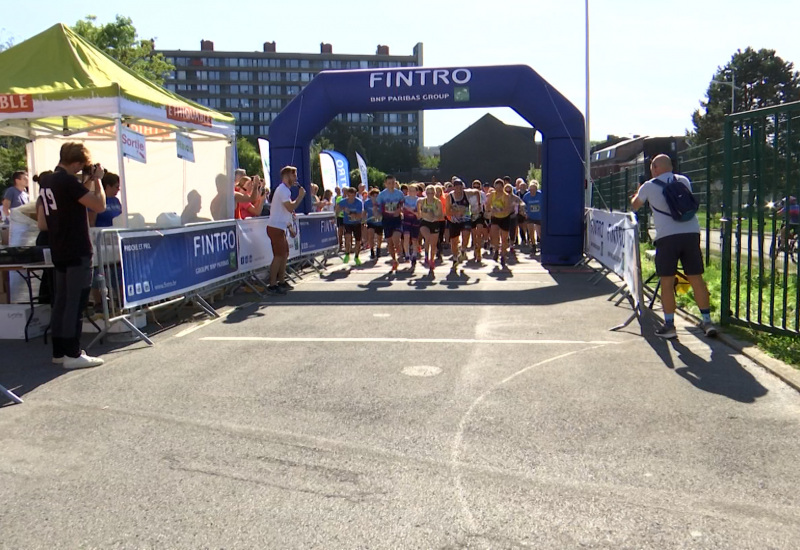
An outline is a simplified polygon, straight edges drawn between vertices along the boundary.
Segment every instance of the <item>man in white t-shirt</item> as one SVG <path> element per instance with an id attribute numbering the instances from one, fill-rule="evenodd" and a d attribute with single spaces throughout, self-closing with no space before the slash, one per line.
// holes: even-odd
<path id="1" fill-rule="evenodd" d="M 700 244 L 700 226 L 696 215 L 687 221 L 677 221 L 671 217 L 669 206 L 663 193 L 663 185 L 675 180 L 683 184 L 691 190 L 691 183 L 685 176 L 673 173 L 672 161 L 669 156 L 661 154 L 652 159 L 651 172 L 654 178 L 641 185 L 632 200 L 633 210 L 638 210 L 648 201 L 653 211 L 656 234 L 656 256 L 655 260 L 656 272 L 661 281 L 661 296 L 665 320 L 665 325 L 656 331 L 657 336 L 668 339 L 677 338 L 674 322 L 674 314 L 676 307 L 674 291 L 674 283 L 678 262 L 681 262 L 684 272 L 693 289 L 695 298 L 702 317 L 701 327 L 707 336 L 716 336 L 717 330 L 711 322 L 709 292 L 703 279 L 704 265 Z"/>
<path id="2" fill-rule="evenodd" d="M 282 182 L 275 190 L 272 197 L 270 215 L 267 221 L 267 233 L 270 239 L 273 252 L 273 259 L 270 269 L 270 283 L 267 290 L 271 294 L 284 294 L 292 287 L 285 280 L 286 267 L 289 255 L 289 247 L 285 231 L 293 225 L 294 211 L 300 206 L 305 195 L 305 189 L 301 187 L 295 200 L 291 200 L 291 188 L 297 185 L 297 169 L 292 166 L 285 166 L 280 173 Z"/>

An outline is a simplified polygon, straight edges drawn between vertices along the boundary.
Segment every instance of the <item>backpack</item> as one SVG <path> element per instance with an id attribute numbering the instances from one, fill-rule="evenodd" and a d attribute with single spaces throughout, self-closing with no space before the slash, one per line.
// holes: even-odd
<path id="1" fill-rule="evenodd" d="M 669 208 L 669 212 L 665 212 L 657 209 L 651 206 L 656 212 L 672 217 L 675 221 L 684 222 L 692 220 L 699 208 L 699 204 L 689 188 L 675 177 L 666 183 L 656 178 L 651 180 L 662 188 L 662 192 Z"/>

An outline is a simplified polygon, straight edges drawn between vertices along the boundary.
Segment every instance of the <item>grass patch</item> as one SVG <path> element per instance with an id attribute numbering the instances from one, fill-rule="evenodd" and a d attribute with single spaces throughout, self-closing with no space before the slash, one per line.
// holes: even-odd
<path id="1" fill-rule="evenodd" d="M 736 338 L 751 342 L 767 354 L 800 370 L 800 336 L 778 335 L 754 329 L 727 325 L 724 330 Z M 776 273 L 776 284 L 773 294 L 770 271 L 760 278 L 756 271 L 750 277 L 750 319 L 757 319 L 758 307 L 762 308 L 762 318 L 766 324 L 769 319 L 769 303 L 775 303 L 775 325 L 779 324 L 782 313 L 784 291 L 782 286 L 783 274 Z M 711 263 L 706 268 L 704 278 L 710 291 L 710 302 L 712 319 L 718 323 L 720 319 L 720 302 L 722 294 L 721 278 L 722 272 L 720 259 L 712 257 Z M 678 307 L 696 316 L 700 316 L 691 287 L 679 285 L 676 300 Z M 796 275 L 788 275 L 786 292 L 788 325 L 792 326 L 794 322 L 796 297 L 798 292 L 798 283 Z M 651 243 L 640 243 L 642 274 L 645 281 L 656 272 L 654 262 L 644 253 L 654 248 Z M 738 288 L 740 307 L 740 316 L 744 317 L 748 290 L 746 273 L 742 272 Z M 732 276 L 732 288 L 731 307 L 735 308 L 736 281 L 734 272 Z"/>

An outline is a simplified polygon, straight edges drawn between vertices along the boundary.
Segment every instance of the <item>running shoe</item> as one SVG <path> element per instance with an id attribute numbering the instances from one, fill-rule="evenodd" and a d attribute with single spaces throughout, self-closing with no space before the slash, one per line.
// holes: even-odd
<path id="1" fill-rule="evenodd" d="M 278 287 L 286 291 L 293 290 L 294 288 L 292 285 L 285 281 L 278 283 Z"/>
<path id="2" fill-rule="evenodd" d="M 416 267 L 417 259 L 417 258 L 414 254 L 411 258 L 411 268 L 412 270 Z"/>
<path id="3" fill-rule="evenodd" d="M 362 263 L 359 257 L 355 255 L 354 262 L 356 266 L 361 266 L 362 264 Z"/>
<path id="4" fill-rule="evenodd" d="M 718 331 L 716 327 L 710 322 L 701 322 L 700 327 L 704 332 L 706 336 L 711 337 L 715 337 L 718 335 Z"/>
<path id="5" fill-rule="evenodd" d="M 273 285 L 268 287 L 267 288 L 267 292 L 271 295 L 284 295 L 286 294 L 286 290 L 282 289 L 279 285 Z"/>
<path id="6" fill-rule="evenodd" d="M 370 251 L 370 257 L 371 259 L 375 259 L 376 258 L 375 251 L 376 250 L 372 249 Z"/>
<path id="7" fill-rule="evenodd" d="M 661 327 L 655 331 L 655 335 L 661 338 L 668 339 L 672 339 L 677 338 L 677 333 L 674 324 L 666 324 Z"/>
<path id="8" fill-rule="evenodd" d="M 343 259 L 343 263 L 348 264 L 350 260 L 350 255 L 348 254 L 346 254 Z"/>
<path id="9" fill-rule="evenodd" d="M 502 268 L 506 268 L 507 264 L 506 265 L 506 260 L 505 256 L 501 256 L 503 257 L 500 257 L 500 261 Z"/>
<path id="10" fill-rule="evenodd" d="M 495 251 L 493 254 L 493 261 L 497 262 L 499 258 L 499 252 Z"/>

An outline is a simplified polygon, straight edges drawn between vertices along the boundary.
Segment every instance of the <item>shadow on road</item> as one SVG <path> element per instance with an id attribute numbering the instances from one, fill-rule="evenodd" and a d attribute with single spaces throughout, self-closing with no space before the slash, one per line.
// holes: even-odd
<path id="1" fill-rule="evenodd" d="M 769 391 L 762 385 L 737 361 L 735 351 L 721 343 L 709 342 L 711 357 L 709 361 L 699 356 L 678 339 L 665 340 L 654 335 L 654 331 L 661 324 L 654 314 L 650 313 L 643 320 L 645 339 L 668 368 L 674 370 L 676 374 L 700 390 L 723 396 L 742 403 L 754 403 L 757 399 L 766 395 Z M 690 328 L 691 338 L 697 338 L 703 341 L 706 337 L 699 328 Z"/>

